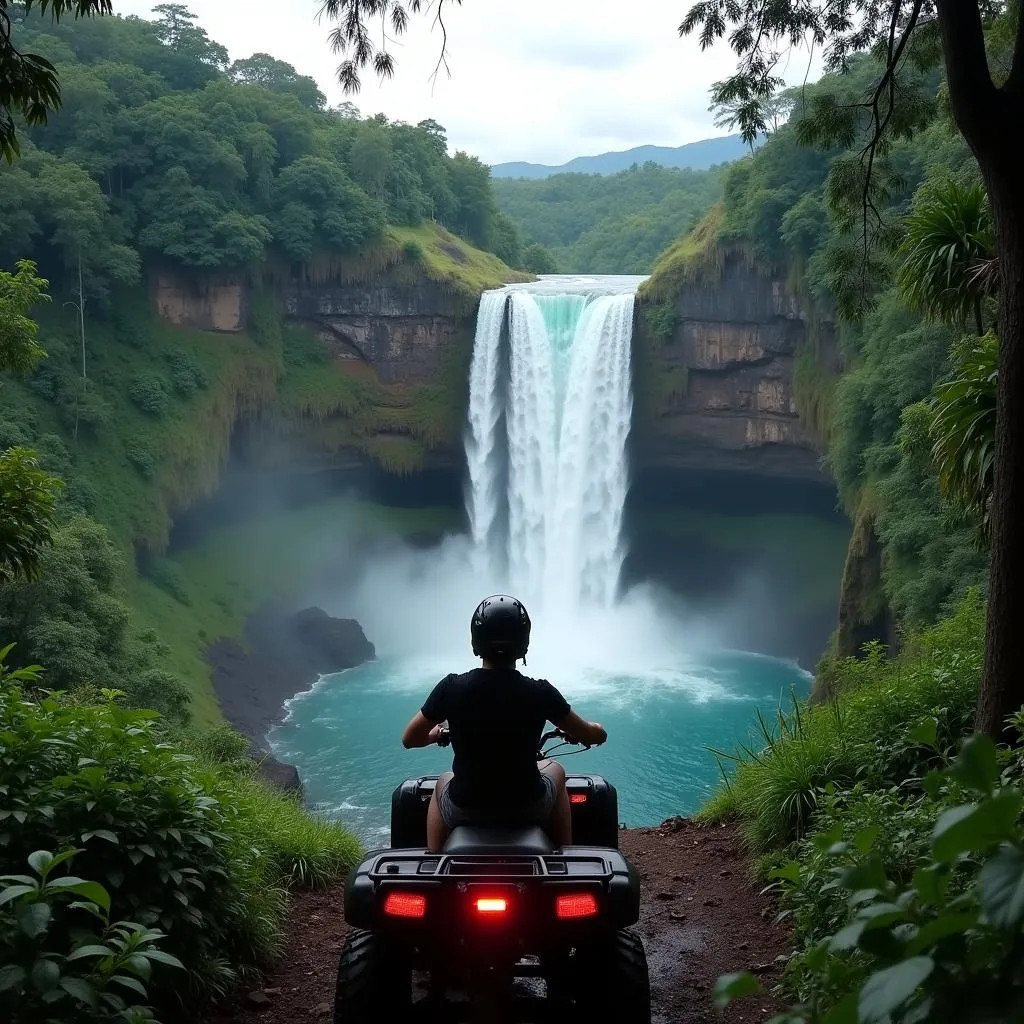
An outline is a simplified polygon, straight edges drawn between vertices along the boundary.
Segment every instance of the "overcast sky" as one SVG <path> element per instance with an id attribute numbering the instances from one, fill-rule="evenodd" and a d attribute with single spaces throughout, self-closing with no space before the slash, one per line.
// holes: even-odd
<path id="1" fill-rule="evenodd" d="M 465 149 L 489 163 L 520 159 L 557 165 L 575 156 L 625 149 L 641 144 L 678 145 L 722 134 L 707 111 L 709 86 L 734 65 L 726 44 L 702 55 L 694 38 L 680 39 L 676 31 L 690 0 L 531 0 L 466 0 L 447 13 L 449 74 L 430 81 L 441 47 L 440 32 L 421 16 L 409 35 L 389 46 L 399 62 L 394 80 L 380 84 L 368 69 L 360 95 L 351 98 L 365 114 L 383 112 L 393 119 L 414 122 L 430 117 L 447 127 L 451 147 Z M 185 0 L 209 34 L 228 48 L 232 60 L 265 51 L 314 78 L 333 105 L 345 99 L 334 75 L 338 60 L 327 43 L 328 23 L 316 21 L 322 0 Z M 115 12 L 149 17 L 154 3 L 143 0 L 114 0 Z M 792 83 L 803 79 L 807 55 L 794 56 L 786 76 Z"/>

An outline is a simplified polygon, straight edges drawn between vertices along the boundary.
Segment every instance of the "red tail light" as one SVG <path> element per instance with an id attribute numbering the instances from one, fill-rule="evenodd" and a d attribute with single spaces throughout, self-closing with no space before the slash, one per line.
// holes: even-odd
<path id="1" fill-rule="evenodd" d="M 506 912 L 508 908 L 508 904 L 506 898 L 492 897 L 487 898 L 477 898 L 475 902 L 475 907 L 478 913 L 485 914 L 502 914 Z"/>
<path id="2" fill-rule="evenodd" d="M 558 895 L 556 902 L 556 914 L 559 919 L 573 919 L 593 916 L 598 913 L 598 904 L 595 896 L 589 892 Z"/>
<path id="3" fill-rule="evenodd" d="M 384 903 L 384 913 L 390 916 L 405 918 L 424 918 L 426 911 L 426 895 L 395 890 L 388 893 Z"/>
<path id="4" fill-rule="evenodd" d="M 587 802 L 588 798 L 585 793 L 571 793 L 569 799 L 571 804 L 583 804 Z"/>

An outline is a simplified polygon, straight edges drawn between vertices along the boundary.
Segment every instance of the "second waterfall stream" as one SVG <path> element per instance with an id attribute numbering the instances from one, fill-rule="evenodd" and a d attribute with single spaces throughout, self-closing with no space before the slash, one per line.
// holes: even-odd
<path id="1" fill-rule="evenodd" d="M 616 596 L 623 558 L 622 519 L 628 484 L 627 445 L 632 411 L 630 352 L 635 290 L 642 278 L 553 278 L 485 293 L 481 301 L 470 376 L 469 415 L 466 448 L 469 476 L 467 503 L 477 568 L 490 579 L 507 579 L 509 586 L 540 610 L 558 608 L 565 612 L 581 605 L 611 606 Z"/>

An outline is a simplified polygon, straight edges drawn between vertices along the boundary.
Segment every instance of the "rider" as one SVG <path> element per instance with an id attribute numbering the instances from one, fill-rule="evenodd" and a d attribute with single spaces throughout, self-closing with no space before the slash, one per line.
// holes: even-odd
<path id="1" fill-rule="evenodd" d="M 550 721 L 574 741 L 591 745 L 603 744 L 608 737 L 602 725 L 582 719 L 549 681 L 530 678 L 517 671 L 515 662 L 526 657 L 532 624 L 523 603 L 512 597 L 497 594 L 481 601 L 471 620 L 472 649 L 483 665 L 463 674 L 450 674 L 440 681 L 405 729 L 401 740 L 407 749 L 445 740 L 442 724 L 447 721 L 454 754 L 453 771 L 440 775 L 428 809 L 427 826 L 428 849 L 439 853 L 450 831 L 460 824 L 540 825 L 559 848 L 571 844 L 571 814 L 562 765 L 552 759 L 538 763 L 536 754 L 545 722 Z"/>

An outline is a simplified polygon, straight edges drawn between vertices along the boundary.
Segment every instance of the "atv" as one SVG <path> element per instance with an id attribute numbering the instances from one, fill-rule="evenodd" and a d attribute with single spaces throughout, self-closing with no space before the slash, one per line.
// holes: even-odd
<path id="1" fill-rule="evenodd" d="M 646 955 L 640 936 L 628 928 L 639 919 L 640 886 L 638 873 L 618 849 L 617 792 L 598 774 L 570 774 L 566 779 L 573 821 L 573 846 L 556 849 L 542 828 L 455 827 L 440 854 L 426 851 L 426 814 L 437 776 L 406 780 L 392 793 L 390 849 L 370 852 L 348 877 L 345 893 L 345 918 L 351 928 L 340 955 L 335 998 L 335 1024 L 376 1024 L 407 1019 L 413 1009 L 413 972 L 426 976 L 426 1002 L 438 1009 L 453 992 L 466 995 L 475 1019 L 500 1020 L 514 1007 L 516 978 L 544 978 L 548 1008 L 582 1020 L 608 1020 L 620 1024 L 651 1024 L 650 993 Z M 559 756 L 573 742 L 557 730 L 543 735 L 537 758 Z"/>

